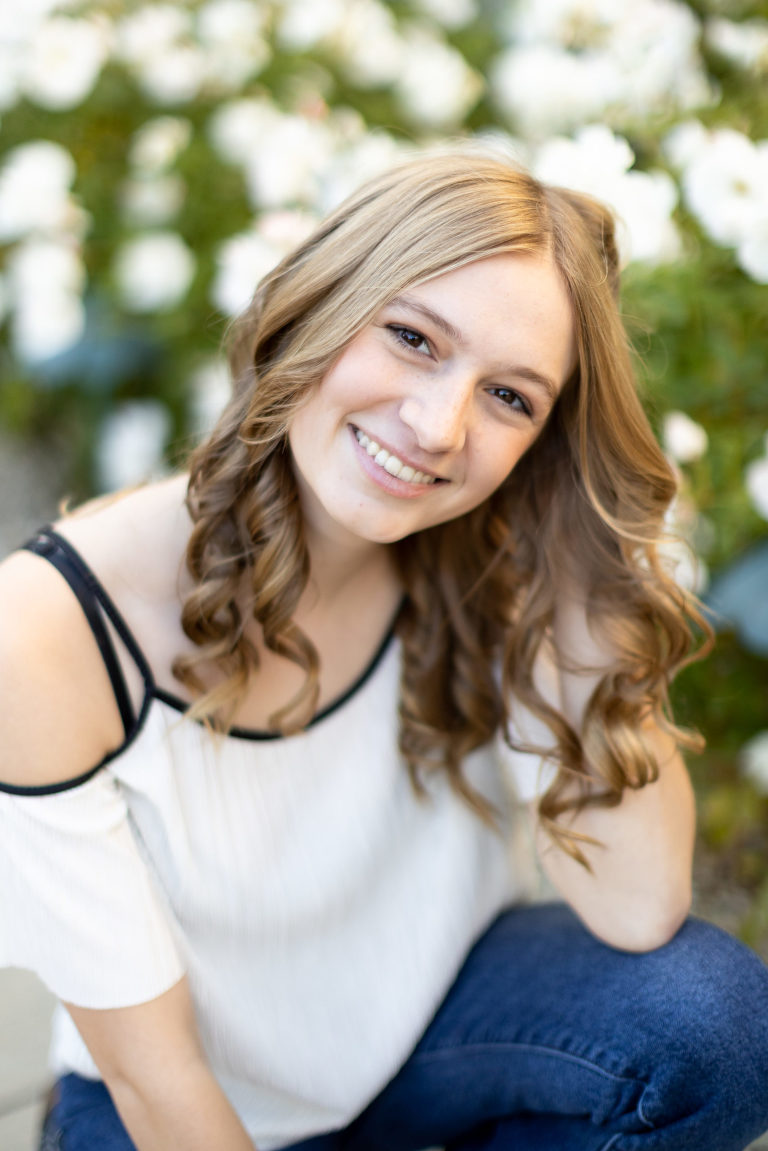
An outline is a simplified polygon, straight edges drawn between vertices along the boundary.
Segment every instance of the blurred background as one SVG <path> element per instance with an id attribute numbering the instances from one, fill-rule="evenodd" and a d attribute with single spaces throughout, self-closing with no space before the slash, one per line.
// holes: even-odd
<path id="1" fill-rule="evenodd" d="M 682 482 L 670 523 L 687 544 L 670 548 L 669 564 L 716 610 L 720 640 L 713 657 L 682 675 L 674 691 L 679 718 L 704 730 L 709 750 L 691 764 L 700 807 L 697 907 L 768 955 L 768 138 L 768 3 L 735 0 L 332 0 L 176 0 L 172 3 L 0 0 L 0 553 L 17 545 L 67 497 L 73 502 L 160 474 L 178 464 L 224 403 L 229 383 L 221 346 L 228 320 L 246 303 L 257 280 L 354 186 L 414 146 L 467 135 L 501 148 L 545 179 L 589 191 L 612 204 L 620 218 L 625 277 L 623 305 L 651 418 Z"/>
<path id="2" fill-rule="evenodd" d="M 680 719 L 704 730 L 709 749 L 691 763 L 700 813 L 695 908 L 768 954 L 768 3 L 740 0 L 177 0 L 171 3 L 0 0 L 0 555 L 22 542 L 61 503 L 142 481 L 177 466 L 223 405 L 229 386 L 221 346 L 228 321 L 247 301 L 257 280 L 355 185 L 417 145 L 470 136 L 502 149 L 545 179 L 591 192 L 612 204 L 620 219 L 625 278 L 623 306 L 651 419 L 680 476 L 680 494 L 669 521 L 684 542 L 668 550 L 679 579 L 702 594 L 716 615 L 719 637 L 714 656 L 680 676 L 673 697 Z M 4 972 L 0 989 L 0 1144 L 8 1151 L 26 1151 L 34 1145 L 45 1083 L 45 1030 L 51 1001 L 25 973 Z"/>

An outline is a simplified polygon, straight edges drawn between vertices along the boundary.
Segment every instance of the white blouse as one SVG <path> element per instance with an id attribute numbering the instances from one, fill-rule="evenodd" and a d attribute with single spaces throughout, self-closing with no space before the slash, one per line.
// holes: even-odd
<path id="1" fill-rule="evenodd" d="M 466 777 L 503 812 L 501 835 L 488 829 L 451 790 L 442 772 L 428 781 L 428 798 L 417 798 L 397 750 L 400 647 L 391 637 L 351 692 L 319 714 L 303 733 L 284 738 L 238 729 L 224 738 L 183 717 L 182 704 L 147 681 L 144 706 L 127 744 L 92 776 L 62 790 L 0 791 L 0 964 L 30 968 L 62 1000 L 93 1008 L 124 1007 L 157 997 L 187 973 L 209 1064 L 255 1143 L 266 1151 L 345 1125 L 377 1094 L 407 1057 L 453 980 L 470 946 L 503 907 L 533 894 L 536 881 L 525 825 L 515 813 L 550 781 L 539 757 L 511 751 L 501 739 L 473 753 L 465 764 Z M 53 1069 L 98 1078 L 98 1072 L 66 1011 L 57 1009 L 52 1048 Z"/>

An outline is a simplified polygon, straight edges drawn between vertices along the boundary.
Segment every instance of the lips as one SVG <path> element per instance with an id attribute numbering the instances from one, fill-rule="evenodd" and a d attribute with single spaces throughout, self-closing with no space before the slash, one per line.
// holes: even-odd
<path id="1" fill-rule="evenodd" d="M 441 482 L 440 478 L 418 469 L 407 463 L 372 439 L 359 429 L 355 427 L 354 432 L 356 440 L 376 464 L 389 474 L 406 483 L 425 485 L 430 485 Z"/>

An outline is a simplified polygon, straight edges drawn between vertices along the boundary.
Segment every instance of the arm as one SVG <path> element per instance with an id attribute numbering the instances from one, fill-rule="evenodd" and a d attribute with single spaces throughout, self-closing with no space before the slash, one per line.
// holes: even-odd
<path id="1" fill-rule="evenodd" d="M 110 1010 L 92 1010 L 66 1005 L 102 1075 L 129 1134 L 140 1151 L 212 1151 L 254 1151 L 253 1144 L 209 1068 L 200 1045 L 186 979 L 155 1000 L 137 1006 Z"/>
<path id="2" fill-rule="evenodd" d="M 44 787 L 76 778 L 123 741 L 122 725 L 98 648 L 76 599 L 54 568 L 38 557 L 19 552 L 0 565 L 0 681 L 3 685 L 4 707 L 0 745 L 0 780 L 15 787 Z M 90 783 L 64 805 L 69 816 L 56 811 L 55 836 L 51 836 L 51 808 L 37 821 L 36 797 L 24 800 L 20 828 L 4 828 L 4 841 L 30 840 L 39 846 L 38 865 L 16 878 L 16 873 L 26 867 L 26 855 L 18 866 L 12 851 L 4 873 L 20 889 L 18 918 L 7 925 L 9 936 L 34 935 L 33 943 L 21 953 L 23 964 L 52 976 L 49 984 L 62 998 L 85 1002 L 94 982 L 100 986 L 96 1000 L 109 1001 L 110 959 L 132 963 L 131 974 L 147 956 L 137 953 L 128 961 L 117 937 L 135 931 L 132 909 L 119 921 L 124 909 L 144 906 L 143 867 L 108 781 L 96 796 Z M 148 960 L 145 987 L 154 986 L 137 1006 L 104 1009 L 92 999 L 90 1007 L 67 1006 L 107 1085 L 139 1151 L 254 1151 L 251 1142 L 207 1066 L 198 1036 L 186 983 L 165 960 L 161 976 Z M 60 916 L 60 897 L 79 892 L 91 912 L 78 928 L 75 916 Z M 105 925 L 104 882 L 97 877 L 89 888 L 92 871 L 114 876 L 122 902 L 108 905 L 113 919 Z M 73 985 L 62 955 L 52 955 L 46 929 L 49 925 L 65 956 L 81 956 Z M 93 979 L 83 967 L 83 955 L 98 966 L 106 962 L 105 979 Z M 137 933 L 133 947 L 141 949 L 143 934 Z M 87 873 L 83 875 L 82 850 L 86 849 Z M 16 812 L 17 803 L 11 799 L 9 817 Z M 154 931 L 155 920 L 150 914 L 146 921 Z"/>
<path id="3" fill-rule="evenodd" d="M 626 789 L 617 808 L 590 807 L 562 820 L 569 829 L 599 841 L 601 846 L 580 845 L 591 868 L 591 873 L 559 848 L 538 828 L 536 834 L 541 864 L 550 881 L 593 933 L 611 946 L 632 951 L 650 950 L 668 941 L 681 925 L 690 907 L 695 815 L 693 793 L 687 771 L 671 737 L 648 724 L 644 733 L 659 758 L 659 779 L 637 791 Z M 559 607 L 554 636 L 556 646 L 567 662 L 574 660 L 598 668 L 610 662 L 605 651 L 590 632 L 583 607 L 575 600 Z M 580 731 L 585 707 L 600 674 L 578 675 L 566 671 L 560 673 L 560 708 L 571 726 Z"/>

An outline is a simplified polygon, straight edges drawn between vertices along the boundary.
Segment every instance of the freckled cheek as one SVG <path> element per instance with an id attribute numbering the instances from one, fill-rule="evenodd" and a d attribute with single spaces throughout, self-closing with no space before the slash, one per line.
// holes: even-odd
<path id="1" fill-rule="evenodd" d="M 362 409 L 380 399 L 383 394 L 392 390 L 392 373 L 385 373 L 372 356 L 360 356 L 344 364 L 343 369 L 334 377 L 332 391 L 332 401 L 336 410 L 350 412 Z"/>
<path id="2" fill-rule="evenodd" d="M 493 444 L 486 444 L 479 454 L 479 463 L 486 473 L 486 483 L 494 489 L 501 484 L 513 470 L 529 445 L 529 441 L 521 442 L 519 436 Z"/>

